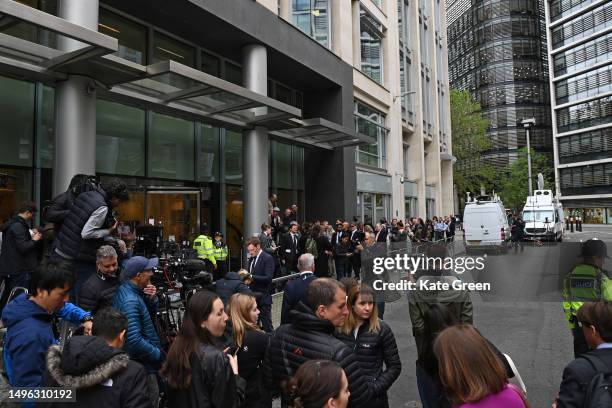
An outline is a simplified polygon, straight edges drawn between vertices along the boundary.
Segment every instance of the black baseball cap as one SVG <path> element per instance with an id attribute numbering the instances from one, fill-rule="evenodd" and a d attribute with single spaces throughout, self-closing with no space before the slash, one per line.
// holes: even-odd
<path id="1" fill-rule="evenodd" d="M 581 257 L 595 257 L 610 258 L 607 254 L 607 245 L 601 240 L 597 238 L 592 238 L 583 243 L 582 246 Z"/>

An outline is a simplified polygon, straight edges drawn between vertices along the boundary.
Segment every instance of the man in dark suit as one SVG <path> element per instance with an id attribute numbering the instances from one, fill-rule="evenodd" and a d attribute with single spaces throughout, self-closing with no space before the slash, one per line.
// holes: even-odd
<path id="1" fill-rule="evenodd" d="M 300 301 L 305 301 L 308 285 L 316 278 L 314 274 L 315 268 L 315 260 L 313 255 L 309 253 L 301 255 L 298 260 L 298 268 L 300 272 L 300 276 L 297 278 L 289 281 L 286 286 L 284 291 L 282 308 L 281 313 L 281 324 L 286 324 L 291 323 L 290 310 L 294 309 Z"/>
<path id="2" fill-rule="evenodd" d="M 298 224 L 294 222 L 290 226 L 290 230 L 281 237 L 280 247 L 281 245 L 281 259 L 288 272 L 297 272 L 297 261 L 300 254 L 299 247 L 299 241 L 300 237 L 298 232 L 299 228 Z"/>
<path id="3" fill-rule="evenodd" d="M 387 239 L 388 231 L 387 225 L 385 219 L 381 219 L 379 224 L 376 225 L 376 234 L 375 238 L 377 243 L 385 243 Z"/>
<path id="4" fill-rule="evenodd" d="M 612 372 L 612 302 L 604 301 L 586 302 L 580 307 L 577 313 L 578 326 L 580 326 L 591 350 L 568 364 L 564 370 L 558 398 L 552 406 L 558 408 L 583 407 L 588 386 L 595 375 L 601 373 Z"/>
<path id="5" fill-rule="evenodd" d="M 249 262 L 248 269 L 251 276 L 252 282 L 250 286 L 251 291 L 259 294 L 257 297 L 257 306 L 260 311 L 259 320 L 264 331 L 271 333 L 273 330 L 271 315 L 272 297 L 271 298 L 272 286 L 272 281 L 274 273 L 274 260 L 272 256 L 261 249 L 261 244 L 258 238 L 252 238 L 247 241 L 247 250 L 250 257 Z"/>
<path id="6" fill-rule="evenodd" d="M 334 248 L 340 244 L 342 236 L 346 233 L 343 230 L 343 226 L 341 223 L 337 223 L 335 231 L 332 235 L 331 242 L 332 248 Z"/>

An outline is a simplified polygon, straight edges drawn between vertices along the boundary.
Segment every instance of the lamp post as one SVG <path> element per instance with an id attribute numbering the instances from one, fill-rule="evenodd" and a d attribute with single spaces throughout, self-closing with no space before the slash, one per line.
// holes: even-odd
<path id="1" fill-rule="evenodd" d="M 527 158 L 528 160 L 528 180 L 529 196 L 533 196 L 532 179 L 532 167 L 531 163 L 530 140 L 530 128 L 536 125 L 535 118 L 523 119 L 521 123 L 526 131 Z"/>

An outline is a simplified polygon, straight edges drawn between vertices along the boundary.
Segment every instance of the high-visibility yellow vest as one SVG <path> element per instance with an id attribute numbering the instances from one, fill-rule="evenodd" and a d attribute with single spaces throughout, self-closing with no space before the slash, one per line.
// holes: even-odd
<path id="1" fill-rule="evenodd" d="M 228 255 L 228 250 L 227 245 L 223 245 L 219 247 L 215 246 L 214 247 L 214 256 L 217 261 L 224 261 L 227 259 Z"/>
<path id="2" fill-rule="evenodd" d="M 212 264 L 216 266 L 216 260 L 214 254 L 214 247 L 211 238 L 205 235 L 200 235 L 195 239 L 193 243 L 193 247 L 197 252 L 199 258 L 204 259 L 208 259 Z"/>
<path id="3" fill-rule="evenodd" d="M 603 300 L 612 301 L 612 282 L 603 271 L 594 266 L 585 264 L 580 264 L 573 269 L 564 279 L 563 298 L 563 307 L 565 316 L 570 329 L 576 328 L 576 315 L 578 310 L 584 302 Z"/>

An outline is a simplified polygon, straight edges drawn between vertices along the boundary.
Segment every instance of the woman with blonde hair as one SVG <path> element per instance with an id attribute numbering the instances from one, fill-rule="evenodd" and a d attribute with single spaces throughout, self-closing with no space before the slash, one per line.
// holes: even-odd
<path id="1" fill-rule="evenodd" d="M 401 371 L 401 364 L 395 339 L 392 330 L 383 320 L 379 319 L 375 291 L 369 286 L 364 284 L 355 285 L 349 290 L 347 303 L 349 314 L 340 330 L 335 336 L 349 346 L 355 353 L 357 358 L 360 363 L 365 375 L 370 377 L 373 385 L 374 397 L 370 402 L 370 408 L 384 408 L 388 407 L 387 391 L 398 377 Z"/>
<path id="2" fill-rule="evenodd" d="M 259 314 L 255 297 L 249 294 L 237 293 L 231 296 L 228 305 L 228 314 L 231 321 L 231 327 L 236 348 L 235 353 L 238 359 L 241 376 L 247 381 L 245 402 L 241 407 L 249 407 L 258 408 L 271 407 L 271 399 L 263 383 L 263 377 L 257 372 L 262 366 L 265 353 L 268 346 L 269 336 L 257 325 Z"/>
<path id="3" fill-rule="evenodd" d="M 453 407 L 462 408 L 530 408 L 528 403 L 519 389 L 508 382 L 507 372 L 502 362 L 487 342 L 474 327 L 468 324 L 461 324 L 448 327 L 437 335 L 434 343 L 433 350 L 438 362 L 439 377 L 445 394 Z"/>

